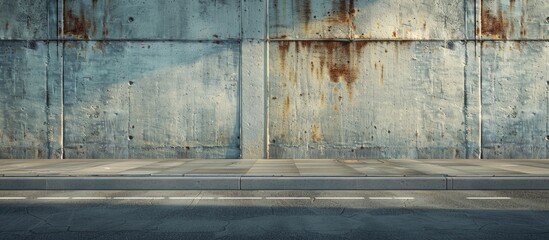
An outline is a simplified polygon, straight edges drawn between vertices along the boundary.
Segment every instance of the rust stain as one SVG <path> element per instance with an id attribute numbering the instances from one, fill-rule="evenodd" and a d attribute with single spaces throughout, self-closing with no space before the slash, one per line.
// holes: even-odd
<path id="1" fill-rule="evenodd" d="M 80 11 L 78 15 L 75 14 L 72 9 L 63 12 L 63 18 L 64 16 L 63 25 L 63 33 L 67 35 L 71 35 L 78 38 L 89 39 L 88 30 L 90 28 L 90 24 L 87 20 L 84 14 L 84 10 L 82 5 L 80 5 Z M 64 3 L 65 5 L 65 0 Z"/>
<path id="2" fill-rule="evenodd" d="M 324 105 L 325 101 L 325 95 L 326 94 L 322 93 L 320 95 L 320 104 L 323 105 Z"/>
<path id="3" fill-rule="evenodd" d="M 322 137 L 320 125 L 316 123 L 314 124 L 313 125 L 311 131 L 311 138 L 313 141 L 313 142 L 317 143 L 322 141 Z"/>
<path id="4" fill-rule="evenodd" d="M 103 17 L 102 24 L 103 30 L 102 28 L 102 33 L 103 37 L 104 37 L 108 36 L 109 32 L 107 24 L 107 18 L 109 11 L 108 6 L 109 0 L 105 0 L 104 5 Z"/>
<path id="5" fill-rule="evenodd" d="M 520 18 L 520 33 L 521 37 L 525 37 L 527 34 L 525 21 L 525 17 L 527 13 L 526 12 L 528 2 L 527 0 L 523 0 L 522 6 L 522 10 Z"/>
<path id="6" fill-rule="evenodd" d="M 311 19 L 311 0 L 304 0 L 300 1 L 296 1 L 298 2 L 298 6 L 297 10 L 301 19 L 301 20 L 304 24 L 304 29 L 307 33 L 309 30 L 309 23 Z"/>
<path id="7" fill-rule="evenodd" d="M 345 82 L 348 93 L 352 97 L 353 86 L 358 77 L 358 59 L 360 58 L 362 50 L 367 44 L 366 42 L 352 42 L 354 43 L 346 42 L 328 41 L 326 42 L 321 42 L 307 43 L 309 49 L 308 52 L 313 51 L 318 64 L 312 64 L 313 68 L 320 67 L 320 74 L 327 73 L 330 81 L 334 83 Z"/>
<path id="8" fill-rule="evenodd" d="M 295 6 L 296 7 L 299 20 L 302 22 L 304 32 L 309 33 L 314 33 L 318 34 L 324 30 L 331 32 L 334 27 L 339 26 L 348 26 L 354 28 L 356 28 L 352 22 L 352 17 L 358 10 L 354 8 L 354 0 L 332 0 L 332 9 L 323 16 L 317 16 L 312 14 L 312 0 L 303 0 L 301 1 L 294 1 L 297 2 Z M 323 30 L 317 29 L 313 29 L 311 25 L 311 21 L 315 20 L 321 23 L 315 26 L 320 26 Z M 278 20 L 278 13 L 277 5 L 275 2 L 275 16 Z"/>
<path id="9" fill-rule="evenodd" d="M 394 31 L 393 30 L 392 35 L 395 39 L 397 36 L 397 35 L 396 31 Z"/>
<path id="10" fill-rule="evenodd" d="M 384 66 L 385 65 L 381 64 L 381 69 L 380 84 L 383 85 L 384 85 Z"/>
<path id="11" fill-rule="evenodd" d="M 283 119 L 287 120 L 289 115 L 290 107 L 290 98 L 291 97 L 287 96 L 284 101 L 283 110 Z"/>
<path id="12" fill-rule="evenodd" d="M 505 39 L 508 36 L 506 31 L 509 26 L 508 20 L 504 19 L 502 8 L 498 6 L 498 8 L 495 14 L 489 9 L 485 6 L 484 2 L 481 2 L 481 31 L 482 35 Z"/>
<path id="13" fill-rule="evenodd" d="M 286 58 L 289 51 L 290 43 L 292 42 L 281 41 L 283 42 L 278 42 L 279 56 L 279 63 L 282 70 L 284 72 L 286 68 Z"/>

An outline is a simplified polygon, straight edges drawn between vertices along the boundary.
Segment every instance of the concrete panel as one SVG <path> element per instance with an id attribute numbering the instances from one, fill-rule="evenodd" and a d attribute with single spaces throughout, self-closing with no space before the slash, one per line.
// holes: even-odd
<path id="1" fill-rule="evenodd" d="M 157 1 L 119 0 L 115 1 L 101 0 L 85 0 L 81 1 L 63 1 L 63 23 L 60 27 L 64 38 L 75 39 L 90 39 L 94 40 L 101 39 L 216 39 L 239 38 L 241 31 L 240 23 L 241 19 L 240 1 L 214 0 Z"/>
<path id="2" fill-rule="evenodd" d="M 270 37 L 274 39 L 319 39 L 348 38 L 375 39 L 462 39 L 465 35 L 465 1 L 457 0 L 448 1 L 444 0 L 417 0 L 413 1 L 393 0 L 388 1 L 370 0 L 359 1 L 351 0 L 342 0 L 334 1 L 324 0 L 320 1 L 282 0 L 272 0 L 269 7 L 270 29 Z"/>
<path id="3" fill-rule="evenodd" d="M 236 158 L 240 155 L 239 146 L 240 131 L 238 107 L 239 53 L 239 44 L 235 42 L 226 42 L 220 43 L 206 42 L 66 42 L 65 81 L 64 87 L 65 99 L 65 142 L 67 158 Z"/>
<path id="4" fill-rule="evenodd" d="M 247 39 L 266 39 L 267 5 L 267 0 L 242 0 L 242 38 Z"/>
<path id="5" fill-rule="evenodd" d="M 353 18 L 353 38 L 376 39 L 410 39 L 414 40 L 423 39 L 463 39 L 465 36 L 465 24 L 466 10 L 465 3 L 471 1 L 457 0 L 366 0 L 362 1 L 354 1 Z"/>
<path id="6" fill-rule="evenodd" d="M 56 44 L 39 41 L 20 42 L 2 41 L 0 45 L 0 158 L 57 158 L 61 156 L 60 116 L 61 112 L 61 95 L 59 91 L 61 80 L 60 75 L 61 69 L 59 60 L 61 49 Z"/>
<path id="7" fill-rule="evenodd" d="M 57 5 L 55 0 L 9 0 L 0 2 L 0 39 L 17 40 L 36 40 L 57 39 L 57 18 L 56 9 Z"/>
<path id="8" fill-rule="evenodd" d="M 265 82 L 266 74 L 265 62 L 266 58 L 266 43 L 259 41 L 243 41 L 242 46 L 242 96 L 241 100 L 242 122 L 242 157 L 247 159 L 256 158 L 266 158 L 266 80 Z"/>
<path id="9" fill-rule="evenodd" d="M 527 41 L 525 42 L 484 42 L 482 52 L 482 132 L 483 158 L 545 158 L 549 157 L 547 145 L 549 141 L 548 126 L 548 83 L 549 69 L 547 63 L 549 59 L 549 42 Z"/>
<path id="10" fill-rule="evenodd" d="M 542 39 L 549 40 L 549 3 L 545 0 L 481 0 L 479 8 L 480 19 L 480 23 L 477 29 L 477 36 L 483 39 Z"/>
<path id="11" fill-rule="evenodd" d="M 469 145 L 465 130 L 477 131 L 475 125 L 465 126 L 464 105 L 464 81 L 466 48 L 462 42 L 338 42 L 285 41 L 272 43 L 270 48 L 269 83 L 269 134 L 270 158 L 466 158 Z"/>

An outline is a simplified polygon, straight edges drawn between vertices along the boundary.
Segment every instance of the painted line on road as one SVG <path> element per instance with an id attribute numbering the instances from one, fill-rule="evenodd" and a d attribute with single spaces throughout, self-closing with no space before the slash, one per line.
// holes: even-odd
<path id="1" fill-rule="evenodd" d="M 71 198 L 69 197 L 38 197 L 35 199 L 40 200 L 67 200 Z"/>
<path id="2" fill-rule="evenodd" d="M 70 199 L 77 200 L 102 200 L 111 199 L 108 197 L 73 197 Z"/>
<path id="3" fill-rule="evenodd" d="M 320 200 L 363 200 L 366 198 L 362 197 L 316 197 L 313 199 Z"/>
<path id="4" fill-rule="evenodd" d="M 369 197 L 370 200 L 413 200 L 416 198 L 412 197 Z"/>
<path id="5" fill-rule="evenodd" d="M 468 197 L 465 199 L 472 200 L 508 200 L 512 198 L 510 197 Z"/>
<path id="6" fill-rule="evenodd" d="M 214 197 L 168 197 L 168 199 L 173 200 L 212 200 L 216 198 Z"/>
<path id="7" fill-rule="evenodd" d="M 166 198 L 164 197 L 114 197 L 111 199 L 118 200 L 162 200 Z"/>
<path id="8" fill-rule="evenodd" d="M 172 196 L 174 197 L 38 197 L 34 199 L 41 200 L 70 200 L 68 199 L 77 200 L 167 200 L 165 199 L 174 200 L 309 200 L 313 199 L 318 200 L 365 200 L 365 197 L 294 197 L 178 197 Z M 370 197 L 367 199 L 374 200 L 414 200 L 414 197 Z M 503 200 L 512 199 L 509 197 L 467 197 L 467 199 L 474 200 Z M 23 200 L 27 199 L 27 197 L 0 197 L 0 200 Z"/>
<path id="9" fill-rule="evenodd" d="M 27 199 L 26 197 L 0 197 L 0 200 L 22 200 Z"/>
<path id="10" fill-rule="evenodd" d="M 267 197 L 264 199 L 269 200 L 309 200 L 312 198 L 308 197 Z"/>
<path id="11" fill-rule="evenodd" d="M 264 198 L 262 197 L 219 197 L 216 199 L 223 200 L 260 200 Z"/>

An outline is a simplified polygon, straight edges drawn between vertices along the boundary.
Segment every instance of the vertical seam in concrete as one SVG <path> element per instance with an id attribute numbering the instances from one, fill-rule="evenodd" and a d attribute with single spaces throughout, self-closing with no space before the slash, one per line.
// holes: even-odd
<path id="1" fill-rule="evenodd" d="M 127 135 L 128 133 L 127 140 L 127 153 L 126 157 L 129 158 L 130 158 L 131 154 L 130 155 L 131 138 L 130 140 L 131 132 L 130 134 L 131 125 L 130 120 L 131 122 L 131 85 L 128 84 L 128 104 L 128 108 L 127 127 Z"/>
<path id="2" fill-rule="evenodd" d="M 46 41 L 47 57 L 46 55 L 45 77 L 45 84 L 44 88 L 45 92 L 45 100 L 46 106 L 45 110 L 46 130 L 46 137 L 47 151 L 47 155 L 46 153 L 47 158 L 51 158 L 51 146 L 52 144 L 50 130 L 50 112 L 51 114 L 50 106 L 51 102 L 49 100 L 50 95 L 48 86 L 49 80 L 48 72 L 49 68 L 51 55 L 50 53 L 50 49 L 48 41 Z M 49 26 L 49 21 L 48 20 L 48 24 Z M 47 28 L 50 29 L 49 27 Z"/>
<path id="3" fill-rule="evenodd" d="M 61 113 L 60 120 L 61 124 L 60 129 L 61 155 L 61 159 L 65 159 L 65 148 L 64 150 L 65 142 L 64 136 L 65 128 L 64 130 L 65 115 L 64 111 L 65 101 L 65 93 L 64 89 L 65 81 L 65 42 L 63 39 L 64 28 L 64 24 L 63 24 L 65 20 L 63 14 L 65 5 L 61 2 L 61 13 L 59 13 L 59 6 L 57 8 L 57 15 L 61 20 L 58 19 L 58 26 L 59 24 L 60 20 L 62 24 L 57 29 L 61 28 L 60 34 L 58 31 L 58 41 L 61 41 L 61 74 L 61 82 L 60 86 L 61 90 Z M 59 1 L 56 3 L 59 5 Z"/>
<path id="4" fill-rule="evenodd" d="M 482 114 L 483 104 L 482 83 L 483 83 L 482 79 L 483 65 L 482 67 L 483 60 L 482 62 L 483 54 L 483 43 L 481 34 L 482 32 L 482 24 L 478 25 L 479 21 L 482 21 L 481 16 L 478 15 L 477 11 L 479 6 L 478 4 L 479 0 L 475 0 L 475 31 L 478 27 L 478 36 L 475 38 L 480 40 L 475 40 L 475 54 L 478 48 L 478 71 L 479 77 L 478 75 L 479 107 L 479 125 L 478 129 L 479 133 L 479 154 L 478 158 L 483 160 L 483 136 L 482 138 L 483 130 L 483 123 Z M 482 4 L 482 2 L 479 3 Z"/>
<path id="5" fill-rule="evenodd" d="M 239 51 L 240 57 L 239 55 L 240 62 L 238 65 L 238 75 L 239 75 L 237 87 L 237 94 L 239 100 L 237 106 L 239 130 L 239 142 L 238 146 L 239 150 L 239 158 L 243 159 L 243 148 L 244 150 L 243 143 L 244 145 L 243 127 L 245 123 L 243 121 L 244 119 L 242 115 L 243 113 L 242 108 L 242 104 L 244 100 L 243 97 L 242 84 L 243 80 L 242 65 L 244 61 L 243 56 L 244 32 L 243 25 L 244 17 L 244 13 L 243 9 L 246 5 L 244 3 L 245 0 L 240 0 L 240 38 Z"/>
<path id="6" fill-rule="evenodd" d="M 265 0 L 265 20 L 264 53 L 264 104 L 265 108 L 264 125 L 264 158 L 269 160 L 270 156 L 270 148 L 269 144 L 270 140 L 269 131 L 269 125 L 270 117 L 269 119 L 270 109 L 269 103 L 270 89 L 269 67 L 270 59 L 269 53 L 270 49 L 270 38 L 269 33 L 270 23 L 269 8 L 270 0 Z"/>
<path id="7" fill-rule="evenodd" d="M 468 0 L 463 0 L 464 16 L 464 36 L 465 62 L 463 73 L 464 100 L 463 109 L 464 124 L 465 156 L 466 160 L 470 158 L 470 145 L 468 129 L 469 124 L 468 119 L 468 99 L 467 88 L 468 84 L 467 77 L 467 66 L 469 65 L 468 58 L 468 28 Z"/>
<path id="8" fill-rule="evenodd" d="M 465 64 L 463 70 L 463 84 L 464 88 L 463 97 L 464 97 L 463 106 L 464 128 L 465 146 L 466 153 L 465 154 L 465 158 L 470 158 L 470 145 L 468 129 L 469 128 L 468 113 L 468 95 L 467 91 L 468 83 L 468 79 L 467 77 L 468 71 L 467 71 L 469 63 L 468 48 L 468 44 L 467 40 L 464 41 L 465 53 Z"/>

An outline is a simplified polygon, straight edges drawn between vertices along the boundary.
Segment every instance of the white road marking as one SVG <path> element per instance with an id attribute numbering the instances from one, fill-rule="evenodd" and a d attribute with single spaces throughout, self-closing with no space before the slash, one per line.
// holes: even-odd
<path id="1" fill-rule="evenodd" d="M 219 200 L 259 200 L 263 199 L 263 197 L 218 197 Z"/>
<path id="2" fill-rule="evenodd" d="M 369 197 L 370 200 L 413 200 L 416 198 L 412 197 Z"/>
<path id="3" fill-rule="evenodd" d="M 395 197 L 392 199 L 399 200 L 413 200 L 416 198 L 412 197 Z"/>
<path id="4" fill-rule="evenodd" d="M 271 200 L 309 200 L 312 198 L 308 197 L 267 197 L 264 199 Z"/>
<path id="5" fill-rule="evenodd" d="M 71 198 L 69 197 L 38 197 L 35 199 L 42 200 L 66 200 Z"/>
<path id="6" fill-rule="evenodd" d="M 20 200 L 27 199 L 26 197 L 0 197 L 0 200 Z"/>
<path id="7" fill-rule="evenodd" d="M 77 200 L 104 200 L 109 199 L 111 198 L 105 197 L 73 197 L 70 199 Z"/>
<path id="8" fill-rule="evenodd" d="M 467 197 L 467 199 L 472 200 L 508 200 L 512 198 L 508 197 Z"/>
<path id="9" fill-rule="evenodd" d="M 363 200 L 366 198 L 362 197 L 315 197 L 315 199 L 322 200 Z"/>
<path id="10" fill-rule="evenodd" d="M 390 197 L 369 197 L 370 200 L 391 200 L 394 198 Z"/>
<path id="11" fill-rule="evenodd" d="M 166 198 L 164 197 L 114 197 L 111 199 L 118 200 L 162 200 Z"/>
<path id="12" fill-rule="evenodd" d="M 215 197 L 169 197 L 170 200 L 211 200 L 215 199 Z"/>

